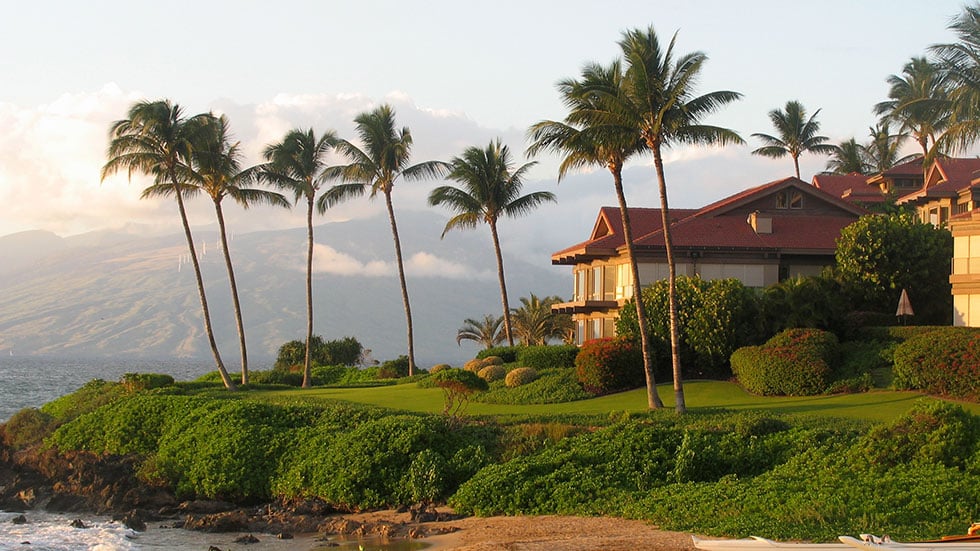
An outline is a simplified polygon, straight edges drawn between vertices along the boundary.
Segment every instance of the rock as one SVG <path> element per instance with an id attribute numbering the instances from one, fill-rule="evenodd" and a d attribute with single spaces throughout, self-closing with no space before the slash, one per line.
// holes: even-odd
<path id="1" fill-rule="evenodd" d="M 213 545 L 211 545 L 210 547 L 209 545 L 208 551 L 222 551 L 221 549 Z"/>
<path id="2" fill-rule="evenodd" d="M 203 514 L 208 515 L 226 512 L 234 510 L 237 507 L 233 504 L 228 502 L 211 500 L 195 500 L 181 503 L 178 507 L 178 511 L 182 513 Z"/>
<path id="3" fill-rule="evenodd" d="M 258 543 L 261 541 L 252 534 L 247 535 L 241 536 L 232 541 L 236 543 L 245 544 L 251 544 Z"/>
<path id="4" fill-rule="evenodd" d="M 248 518 L 245 512 L 240 510 L 221 513 L 205 515 L 200 517 L 189 516 L 185 519 L 184 526 L 185 529 L 216 533 L 233 532 L 242 532 L 248 530 Z"/>
<path id="5" fill-rule="evenodd" d="M 81 529 L 86 529 L 88 528 L 81 519 L 75 519 L 71 521 L 69 525 L 74 528 Z"/>
<path id="6" fill-rule="evenodd" d="M 27 519 L 25 515 L 21 514 L 11 519 L 11 522 L 16 525 L 20 525 L 25 524 L 27 523 Z"/>
<path id="7" fill-rule="evenodd" d="M 133 511 L 123 517 L 122 522 L 124 526 L 135 531 L 140 532 L 146 531 L 147 526 L 141 515 L 137 511 Z"/>
<path id="8" fill-rule="evenodd" d="M 294 537 L 291 533 L 287 532 L 279 532 L 276 537 L 281 540 L 289 540 L 294 539 Z"/>

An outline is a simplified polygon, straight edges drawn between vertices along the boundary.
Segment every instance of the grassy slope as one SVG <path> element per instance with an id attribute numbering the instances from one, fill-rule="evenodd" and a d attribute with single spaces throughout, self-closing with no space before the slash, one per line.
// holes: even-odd
<path id="1" fill-rule="evenodd" d="M 694 411 L 703 408 L 723 408 L 735 410 L 765 410 L 777 413 L 800 413 L 881 421 L 892 420 L 906 411 L 923 395 L 913 392 L 879 391 L 857 394 L 804 397 L 762 397 L 749 394 L 733 383 L 714 381 L 691 381 L 684 384 L 687 407 Z M 260 395 L 275 400 L 310 399 L 342 400 L 402 410 L 438 413 L 443 409 L 443 395 L 441 389 L 420 389 L 414 383 L 394 386 L 363 388 L 317 388 L 308 390 L 272 391 Z M 646 410 L 645 389 L 637 389 L 632 391 L 581 401 L 556 404 L 532 405 L 506 405 L 471 403 L 465 408 L 468 415 L 501 415 L 606 414 L 619 411 L 639 412 Z M 658 387 L 666 406 L 673 407 L 673 389 L 668 383 Z M 980 404 L 962 403 L 965 408 L 980 416 Z"/>

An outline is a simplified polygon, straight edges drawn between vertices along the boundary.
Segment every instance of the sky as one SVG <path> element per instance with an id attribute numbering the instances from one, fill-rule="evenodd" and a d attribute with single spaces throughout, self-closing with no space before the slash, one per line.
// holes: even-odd
<path id="1" fill-rule="evenodd" d="M 118 0 L 6 2 L 0 36 L 0 235 L 39 229 L 66 236 L 98 230 L 141 232 L 180 231 L 173 201 L 138 199 L 146 179 L 121 175 L 99 182 L 110 123 L 123 117 L 133 101 L 166 98 L 183 106 L 188 115 L 210 110 L 227 115 L 252 164 L 260 162 L 262 149 L 294 127 L 334 130 L 342 137 L 352 137 L 352 118 L 385 102 L 394 106 L 399 123 L 413 129 L 413 160 L 447 159 L 499 137 L 513 150 L 515 162 L 524 163 L 525 130 L 540 119 L 561 119 L 565 113 L 554 83 L 577 75 L 585 62 L 609 62 L 618 55 L 617 41 L 625 30 L 653 26 L 664 39 L 677 32 L 677 52 L 703 51 L 708 57 L 698 91 L 735 90 L 745 96 L 705 121 L 737 130 L 748 142 L 742 147 L 669 149 L 666 168 L 671 206 L 696 208 L 750 187 L 792 175 L 792 162 L 750 155 L 759 144 L 749 134 L 773 132 L 766 113 L 794 99 L 818 114 L 822 133 L 835 143 L 854 137 L 863 142 L 875 120 L 871 107 L 887 97 L 886 78 L 933 44 L 956 41 L 947 24 L 962 10 L 962 2 L 946 0 L 828 0 L 813 2 L 704 0 L 684 2 L 654 0 L 599 2 L 573 0 L 472 2 L 458 1 L 206 1 L 135 2 Z M 559 204 L 544 206 L 529 217 L 500 225 L 506 247 L 547 264 L 550 253 L 587 238 L 600 206 L 616 204 L 609 177 L 603 169 L 585 170 L 556 183 L 556 157 L 540 155 L 524 189 L 555 191 Z M 303 226 L 303 211 L 228 208 L 231 232 Z M 628 201 L 634 206 L 659 206 L 653 170 L 649 158 L 634 161 L 625 174 Z M 395 191 L 396 209 L 427 209 L 425 197 L 439 182 L 399 182 Z M 382 202 L 362 199 L 333 208 L 322 221 L 378 215 Z M 191 203 L 191 220 L 197 227 L 214 223 L 212 206 L 203 197 Z M 824 168 L 826 157 L 804 156 L 801 167 L 805 181 Z"/>

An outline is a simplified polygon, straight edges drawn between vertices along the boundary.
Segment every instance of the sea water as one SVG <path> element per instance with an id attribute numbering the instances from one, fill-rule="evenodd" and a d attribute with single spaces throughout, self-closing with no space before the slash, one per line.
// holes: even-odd
<path id="1" fill-rule="evenodd" d="M 38 407 L 60 396 L 73 392 L 92 379 L 102 379 L 108 381 L 119 381 L 124 374 L 132 372 L 169 374 L 178 380 L 191 380 L 216 369 L 213 360 L 176 358 L 166 359 L 98 359 L 0 355 L 0 422 L 4 422 L 21 409 L 27 407 Z M 270 369 L 271 361 L 266 365 L 256 365 L 255 369 Z M 234 371 L 234 366 L 229 365 L 229 371 Z"/>

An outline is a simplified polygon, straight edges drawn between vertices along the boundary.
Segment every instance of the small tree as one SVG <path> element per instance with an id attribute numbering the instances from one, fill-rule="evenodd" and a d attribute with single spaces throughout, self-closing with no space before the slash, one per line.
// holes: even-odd
<path id="1" fill-rule="evenodd" d="M 915 319 L 918 324 L 949 324 L 952 317 L 952 298 L 949 278 L 953 247 L 950 231 L 919 221 L 913 213 L 894 213 L 886 215 L 867 215 L 842 230 L 837 242 L 836 259 L 836 275 L 844 286 L 844 291 L 851 300 L 854 308 L 882 312 L 894 312 L 903 288 L 907 291 L 916 313 Z"/>
<path id="2" fill-rule="evenodd" d="M 489 387 L 487 382 L 475 373 L 462 369 L 451 368 L 441 370 L 431 376 L 435 385 L 443 389 L 445 396 L 445 403 L 443 414 L 456 418 L 460 417 L 472 394 L 481 391 L 486 391 Z"/>

